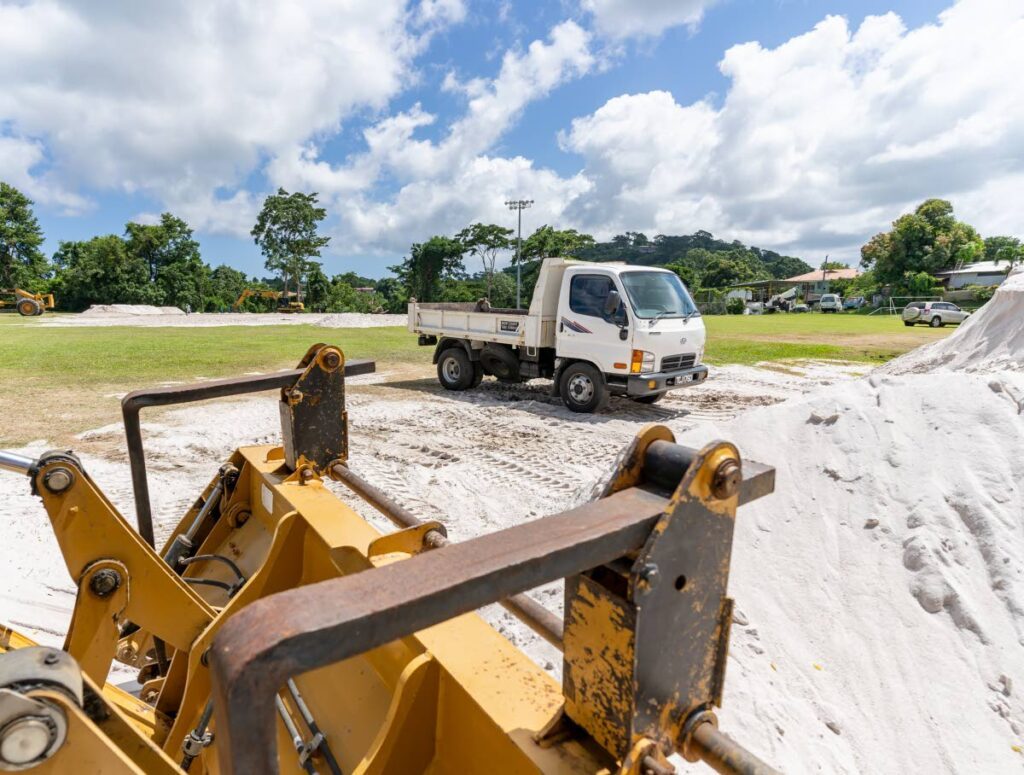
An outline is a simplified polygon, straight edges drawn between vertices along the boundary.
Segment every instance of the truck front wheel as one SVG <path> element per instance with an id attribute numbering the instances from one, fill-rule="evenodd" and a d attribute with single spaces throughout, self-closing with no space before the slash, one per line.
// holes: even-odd
<path id="1" fill-rule="evenodd" d="M 440 384 L 446 389 L 456 391 L 462 391 L 478 385 L 477 372 L 480 366 L 470 361 L 469 357 L 461 347 L 452 347 L 443 351 L 437 362 L 437 373 Z"/>
<path id="2" fill-rule="evenodd" d="M 587 363 L 579 362 L 572 364 L 563 370 L 560 381 L 560 393 L 567 408 L 574 412 L 581 413 L 592 413 L 598 411 L 605 406 L 608 400 L 608 392 L 600 372 L 593 366 Z"/>

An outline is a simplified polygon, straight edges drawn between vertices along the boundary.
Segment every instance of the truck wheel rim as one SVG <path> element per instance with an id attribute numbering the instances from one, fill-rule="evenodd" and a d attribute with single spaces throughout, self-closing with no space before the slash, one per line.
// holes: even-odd
<path id="1" fill-rule="evenodd" d="M 594 394 L 594 388 L 593 381 L 585 375 L 581 374 L 577 374 L 570 379 L 568 387 L 570 396 L 574 402 L 584 404 L 590 401 Z"/>
<path id="2" fill-rule="evenodd" d="M 451 382 L 455 382 L 458 381 L 461 375 L 461 370 L 459 362 L 454 358 L 447 358 L 444 362 L 443 369 L 446 379 Z"/>

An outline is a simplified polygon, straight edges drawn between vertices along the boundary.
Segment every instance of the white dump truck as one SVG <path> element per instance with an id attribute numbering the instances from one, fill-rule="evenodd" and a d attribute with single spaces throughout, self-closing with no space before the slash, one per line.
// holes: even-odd
<path id="1" fill-rule="evenodd" d="M 487 374 L 507 383 L 537 378 L 553 379 L 553 394 L 560 396 L 568 408 L 576 412 L 594 412 L 605 405 L 610 395 L 625 396 L 643 403 L 656 403 L 666 392 L 703 382 L 709 371 L 702 363 L 706 334 L 701 316 L 682 281 L 675 273 L 663 269 L 615 263 L 596 263 L 550 258 L 543 261 L 529 310 L 491 308 L 485 300 L 475 303 L 419 303 L 412 299 L 408 307 L 408 329 L 419 336 L 419 345 L 435 347 L 433 359 L 441 386 L 456 391 L 476 387 Z"/>

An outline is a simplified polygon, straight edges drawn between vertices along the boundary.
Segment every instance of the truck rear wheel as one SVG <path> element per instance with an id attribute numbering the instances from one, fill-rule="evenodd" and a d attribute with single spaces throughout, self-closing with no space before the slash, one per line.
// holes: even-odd
<path id="1" fill-rule="evenodd" d="M 473 364 L 464 350 L 460 347 L 450 347 L 442 352 L 437 363 L 437 373 L 440 384 L 446 389 L 456 391 L 463 391 L 480 383 L 476 373 L 480 368 L 478 364 Z"/>
<path id="2" fill-rule="evenodd" d="M 608 392 L 601 374 L 595 367 L 588 363 L 578 362 L 572 364 L 563 370 L 560 381 L 560 393 L 564 403 L 571 411 L 579 413 L 592 413 L 598 411 L 605 406 L 608 400 Z"/>

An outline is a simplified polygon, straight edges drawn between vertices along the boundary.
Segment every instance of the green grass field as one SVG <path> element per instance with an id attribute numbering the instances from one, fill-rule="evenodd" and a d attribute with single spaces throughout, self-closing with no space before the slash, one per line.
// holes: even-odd
<path id="1" fill-rule="evenodd" d="M 73 433 L 110 422 L 119 417 L 118 396 L 133 389 L 164 383 L 214 378 L 293 367 L 309 346 L 320 341 L 339 345 L 349 358 L 373 358 L 383 365 L 407 364 L 428 367 L 432 348 L 417 346 L 416 337 L 401 328 L 333 329 L 307 325 L 201 328 L 81 327 L 45 327 L 34 325 L 36 320 L 0 314 L 0 383 L 7 389 L 0 394 L 0 416 L 7 419 L 0 429 L 0 443 L 10 444 L 43 437 L 54 439 L 60 436 L 37 426 L 43 418 L 62 432 Z M 917 346 L 949 334 L 952 329 L 905 328 L 898 318 L 811 314 L 704 318 L 708 331 L 707 361 L 714 365 L 828 359 L 881 363 Z"/>

